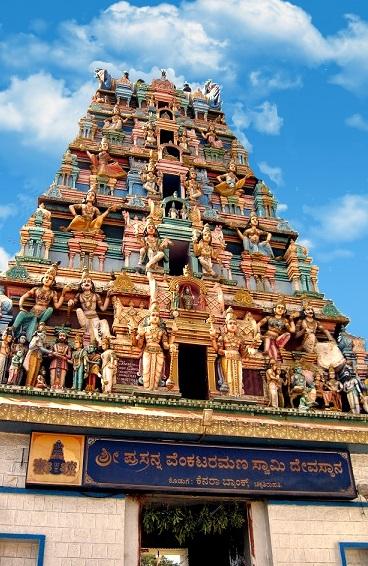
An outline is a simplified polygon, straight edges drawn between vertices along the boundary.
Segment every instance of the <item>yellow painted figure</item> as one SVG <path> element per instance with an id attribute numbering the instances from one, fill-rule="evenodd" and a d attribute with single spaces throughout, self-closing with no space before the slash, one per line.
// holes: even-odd
<path id="1" fill-rule="evenodd" d="M 118 206 L 111 206 L 107 208 L 105 212 L 101 213 L 99 209 L 95 206 L 97 198 L 95 191 L 89 190 L 82 203 L 70 205 L 69 208 L 74 217 L 68 226 L 63 231 L 67 231 L 94 233 L 99 231 L 106 217 L 110 211 L 114 211 L 118 209 Z M 77 211 L 80 211 L 79 215 Z"/>
<path id="2" fill-rule="evenodd" d="M 210 334 L 214 350 L 220 355 L 220 372 L 222 380 L 221 390 L 228 393 L 230 396 L 239 397 L 244 394 L 243 387 L 242 360 L 246 357 L 247 353 L 243 343 L 241 334 L 239 330 L 236 318 L 231 307 L 226 310 L 225 327 L 219 336 L 213 325 L 210 330 Z"/>
<path id="3" fill-rule="evenodd" d="M 159 310 L 155 302 L 151 307 L 149 315 L 138 328 L 136 332 L 132 331 L 132 343 L 142 348 L 141 368 L 141 372 L 144 388 L 151 391 L 157 390 L 164 376 L 164 368 L 165 358 L 164 351 L 169 349 L 175 337 L 173 333 L 169 339 L 165 323 L 161 320 Z"/>
<path id="4" fill-rule="evenodd" d="M 239 179 L 236 174 L 236 165 L 232 159 L 229 163 L 228 171 L 224 174 L 217 176 L 217 179 L 220 183 L 214 186 L 214 191 L 222 196 L 232 196 L 236 194 L 242 194 L 242 189 L 245 183 L 246 177 Z"/>

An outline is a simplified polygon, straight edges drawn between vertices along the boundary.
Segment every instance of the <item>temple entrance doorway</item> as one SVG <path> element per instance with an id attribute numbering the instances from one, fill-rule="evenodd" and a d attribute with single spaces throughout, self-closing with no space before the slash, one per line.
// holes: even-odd
<path id="1" fill-rule="evenodd" d="M 191 399 L 204 400 L 208 399 L 207 359 L 207 350 L 206 346 L 179 343 L 179 357 L 178 361 L 179 371 L 179 388 L 183 398 Z"/>
<path id="2" fill-rule="evenodd" d="M 239 503 L 216 501 L 206 501 L 199 504 L 197 499 L 192 504 L 188 498 L 188 502 L 179 505 L 171 504 L 152 504 L 143 507 L 141 525 L 141 566 L 152 566 L 159 564 L 165 566 L 201 566 L 205 565 L 218 566 L 250 566 L 246 503 Z"/>

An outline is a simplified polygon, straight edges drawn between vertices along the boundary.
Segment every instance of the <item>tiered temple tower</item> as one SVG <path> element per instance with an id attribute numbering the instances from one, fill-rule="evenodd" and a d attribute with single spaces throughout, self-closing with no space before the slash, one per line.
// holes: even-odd
<path id="1" fill-rule="evenodd" d="M 0 556 L 30 557 L 29 544 L 37 545 L 38 563 L 48 565 L 102 563 L 106 566 L 139 566 L 156 563 L 169 551 L 184 564 L 251 564 L 255 566 L 315 563 L 338 564 L 350 552 L 355 565 L 358 551 L 367 561 L 368 543 L 364 497 L 368 497 L 367 452 L 367 354 L 363 340 L 345 331 L 349 321 L 318 288 L 318 268 L 287 221 L 277 216 L 277 202 L 267 185 L 253 174 L 246 151 L 226 124 L 219 85 L 207 80 L 202 90 L 174 86 L 165 73 L 148 84 L 141 80 L 132 83 L 127 72 L 117 80 L 104 69 L 96 70 L 99 86 L 49 188 L 39 198 L 33 214 L 20 231 L 20 250 L 1 279 L 0 418 L 0 508 Z M 103 502 L 96 499 L 105 490 Z"/>

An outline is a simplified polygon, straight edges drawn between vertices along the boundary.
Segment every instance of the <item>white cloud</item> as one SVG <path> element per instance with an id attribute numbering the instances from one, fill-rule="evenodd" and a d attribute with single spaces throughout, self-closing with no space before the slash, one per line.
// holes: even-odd
<path id="1" fill-rule="evenodd" d="M 357 113 L 352 115 L 345 120 L 346 125 L 363 131 L 368 131 L 368 120 L 364 118 L 361 114 Z"/>
<path id="2" fill-rule="evenodd" d="M 0 247 L 0 272 L 3 272 L 7 270 L 8 268 L 8 263 L 12 256 L 2 247 Z"/>
<path id="3" fill-rule="evenodd" d="M 284 212 L 288 210 L 288 205 L 285 203 L 278 203 L 277 206 L 277 212 Z"/>
<path id="4" fill-rule="evenodd" d="M 0 220 L 5 220 L 10 217 L 15 215 L 16 213 L 16 209 L 14 205 L 12 204 L 7 204 L 3 205 L 0 205 Z"/>
<path id="5" fill-rule="evenodd" d="M 257 164 L 261 172 L 265 174 L 278 186 L 283 184 L 283 175 L 282 170 L 280 167 L 276 166 L 270 166 L 267 162 L 263 161 Z M 284 206 L 283 210 L 287 210 L 287 205 L 279 205 L 278 209 L 280 212 L 280 206 Z"/>
<path id="6" fill-rule="evenodd" d="M 318 208 L 304 207 L 304 211 L 314 219 L 317 223 L 312 229 L 319 239 L 324 240 L 338 242 L 348 242 L 364 238 L 368 233 L 368 196 L 353 194 L 347 194 L 342 197 Z"/>
<path id="7" fill-rule="evenodd" d="M 283 122 L 283 118 L 278 115 L 277 105 L 266 101 L 254 108 L 247 108 L 241 103 L 237 103 L 234 107 L 232 118 L 232 122 L 235 127 L 235 136 L 240 130 L 252 127 L 258 132 L 270 135 L 279 135 Z"/>
<path id="8" fill-rule="evenodd" d="M 22 80 L 13 76 L 8 88 L 0 93 L 0 130 L 12 130 L 22 134 L 22 142 L 27 145 L 34 145 L 48 150 L 50 142 L 55 143 L 56 152 L 76 135 L 78 119 L 84 114 L 94 89 L 92 83 L 86 83 L 73 93 L 66 89 L 63 81 L 54 79 L 51 75 L 40 72 Z"/>
<path id="9" fill-rule="evenodd" d="M 307 238 L 298 238 L 297 240 L 297 244 L 304 247 L 308 250 L 309 250 L 315 247 L 315 245 L 313 241 L 311 239 Z"/>
<path id="10" fill-rule="evenodd" d="M 258 94 L 266 95 L 270 92 L 276 90 L 287 90 L 302 87 L 303 83 L 301 77 L 297 76 L 294 78 L 289 77 L 285 72 L 281 71 L 274 73 L 266 72 L 259 69 L 250 72 L 249 79 L 251 86 L 256 89 Z"/>
<path id="11" fill-rule="evenodd" d="M 333 36 L 326 39 L 331 49 L 331 58 L 340 68 L 340 72 L 332 77 L 331 81 L 349 90 L 357 92 L 365 92 L 368 86 L 368 62 L 367 58 L 368 46 L 368 22 L 353 14 L 346 14 L 347 27 Z"/>

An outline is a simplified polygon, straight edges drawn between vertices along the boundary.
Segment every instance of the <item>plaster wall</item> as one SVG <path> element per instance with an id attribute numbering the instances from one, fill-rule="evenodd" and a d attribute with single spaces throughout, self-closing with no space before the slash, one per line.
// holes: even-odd
<path id="1" fill-rule="evenodd" d="M 322 566 L 338 566 L 342 565 L 339 549 L 339 542 L 351 542 L 368 543 L 368 508 L 363 506 L 346 504 L 334 505 L 330 503 L 314 505 L 310 504 L 276 504 L 268 504 L 269 527 L 273 559 L 273 566 L 287 566 L 291 564 L 298 566 L 305 565 Z M 348 565 L 358 564 L 357 560 L 365 551 L 350 551 L 346 552 Z M 365 560 L 368 565 L 368 557 L 366 553 Z"/>

